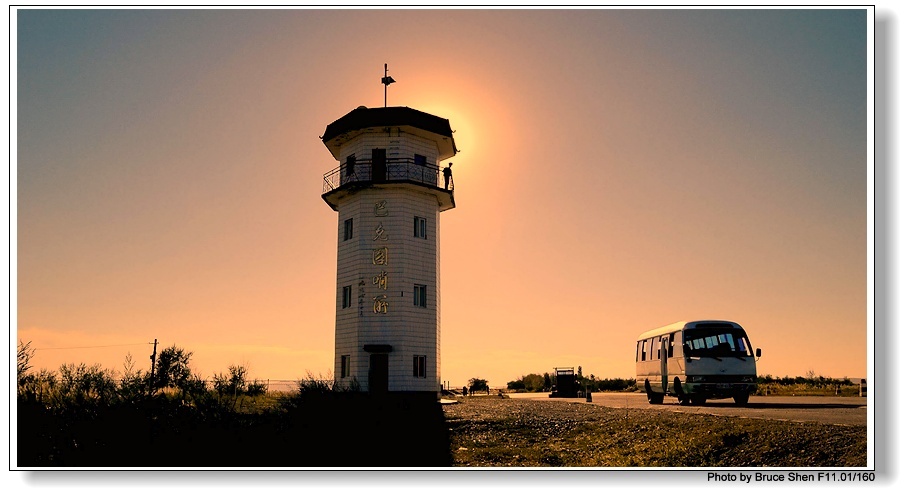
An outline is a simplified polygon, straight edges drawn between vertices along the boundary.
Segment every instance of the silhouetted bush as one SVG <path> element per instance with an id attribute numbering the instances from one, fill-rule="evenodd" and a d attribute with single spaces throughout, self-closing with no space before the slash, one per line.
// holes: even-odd
<path id="1" fill-rule="evenodd" d="M 548 372 L 543 375 L 531 373 L 525 375 L 518 379 L 507 383 L 507 389 L 516 392 L 541 392 L 549 390 L 551 381 Z M 601 379 L 592 375 L 583 379 L 584 386 L 593 392 L 602 391 L 621 391 L 636 390 L 635 379 Z"/>
<path id="2" fill-rule="evenodd" d="M 17 401 L 18 452 L 16 464 L 20 467 L 399 467 L 449 466 L 451 462 L 448 434 L 439 402 L 398 396 L 370 396 L 353 386 L 336 387 L 333 381 L 311 377 L 301 382 L 295 394 L 229 395 L 193 384 L 191 376 L 183 379 L 183 389 L 166 388 L 152 394 L 133 377 L 117 386 L 105 370 L 81 365 L 66 367 L 48 395 L 37 395 L 39 389 L 29 390 L 35 395 L 19 395 Z"/>
<path id="3" fill-rule="evenodd" d="M 757 377 L 757 395 L 785 395 L 789 396 L 808 395 L 825 395 L 858 396 L 860 387 L 847 378 L 836 379 L 815 375 L 810 371 L 806 377 L 800 376 L 792 377 L 786 376 L 781 378 L 767 375 Z"/>

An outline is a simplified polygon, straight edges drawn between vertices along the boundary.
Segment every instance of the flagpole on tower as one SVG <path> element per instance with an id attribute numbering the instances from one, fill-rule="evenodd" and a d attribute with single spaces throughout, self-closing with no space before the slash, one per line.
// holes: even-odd
<path id="1" fill-rule="evenodd" d="M 385 76 L 380 80 L 384 85 L 385 95 L 384 104 L 387 108 L 387 91 L 388 85 L 395 82 L 395 81 L 392 77 L 388 76 L 388 72 L 387 63 L 383 66 L 385 67 Z"/>

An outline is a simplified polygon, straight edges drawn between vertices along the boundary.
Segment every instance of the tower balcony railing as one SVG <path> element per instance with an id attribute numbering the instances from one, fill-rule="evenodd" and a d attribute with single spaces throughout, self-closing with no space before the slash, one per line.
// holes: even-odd
<path id="1" fill-rule="evenodd" d="M 358 160 L 354 163 L 343 162 L 339 167 L 323 175 L 323 195 L 348 185 L 383 183 L 396 183 L 409 182 L 452 192 L 454 188 L 454 181 L 450 174 L 447 179 L 443 168 L 433 164 L 415 161 L 414 158 L 387 158 L 383 160 Z"/>

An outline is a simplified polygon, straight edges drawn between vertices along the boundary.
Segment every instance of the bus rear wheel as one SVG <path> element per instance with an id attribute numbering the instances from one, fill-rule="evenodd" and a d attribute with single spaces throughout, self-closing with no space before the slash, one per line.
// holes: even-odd
<path id="1" fill-rule="evenodd" d="M 747 405 L 749 398 L 749 394 L 745 393 L 747 394 L 742 394 L 734 395 L 733 398 L 735 404 L 740 406 Z"/>
<path id="2" fill-rule="evenodd" d="M 664 394 L 658 394 L 652 391 L 649 381 L 645 381 L 645 390 L 649 404 L 663 404 Z"/>

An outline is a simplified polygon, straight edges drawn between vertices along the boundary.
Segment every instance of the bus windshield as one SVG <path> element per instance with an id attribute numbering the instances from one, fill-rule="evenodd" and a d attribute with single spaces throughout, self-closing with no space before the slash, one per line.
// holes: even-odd
<path id="1" fill-rule="evenodd" d="M 752 355 L 750 345 L 743 330 L 727 328 L 700 328 L 692 330 L 685 330 L 684 339 L 685 352 L 687 356 L 730 357 L 743 357 Z"/>

